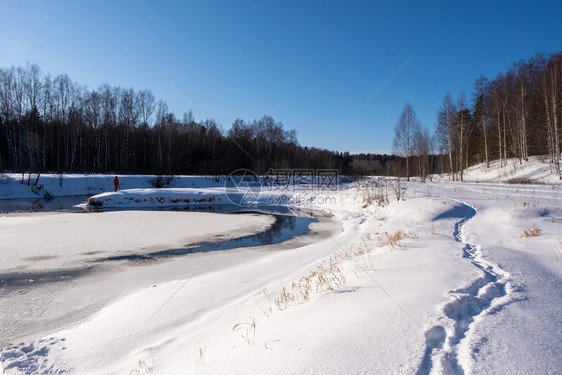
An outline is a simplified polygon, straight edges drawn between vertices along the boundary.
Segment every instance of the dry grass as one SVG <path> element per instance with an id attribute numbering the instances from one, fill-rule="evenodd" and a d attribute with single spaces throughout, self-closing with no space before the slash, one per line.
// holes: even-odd
<path id="1" fill-rule="evenodd" d="M 360 243 L 356 246 L 351 247 L 349 251 L 345 256 L 349 258 L 353 257 L 357 268 L 362 268 L 363 271 L 375 271 L 374 262 L 372 256 L 371 256 L 375 249 L 375 247 L 371 240 L 370 234 L 366 233 L 362 238 Z"/>
<path id="2" fill-rule="evenodd" d="M 137 368 L 131 370 L 130 374 L 133 375 L 139 375 L 143 373 L 150 373 L 152 372 L 152 368 L 143 360 L 139 360 Z"/>
<path id="3" fill-rule="evenodd" d="M 402 182 L 400 178 L 397 178 L 393 187 L 394 193 L 397 201 L 403 200 L 405 195 L 405 187 Z"/>
<path id="4" fill-rule="evenodd" d="M 373 260 L 370 255 L 374 251 L 375 247 L 371 238 L 371 234 L 365 233 L 362 237 L 360 243 L 347 250 L 336 251 L 330 258 L 326 259 L 314 269 L 289 286 L 283 286 L 275 297 L 265 287 L 261 290 L 267 300 L 266 307 L 257 304 L 261 310 L 268 318 L 272 316 L 275 310 L 283 311 L 292 306 L 309 301 L 317 294 L 342 289 L 346 284 L 346 276 L 344 275 L 343 268 L 344 261 L 352 260 L 364 273 L 370 270 L 374 270 Z M 250 321 L 238 323 L 233 326 L 232 331 L 241 331 L 241 338 L 249 345 L 255 345 L 257 321 L 250 316 Z M 264 343 L 264 349 L 271 349 L 265 341 Z M 204 351 L 200 351 L 200 358 L 204 358 Z M 361 261 L 366 263 L 366 265 L 361 265 Z"/>
<path id="5" fill-rule="evenodd" d="M 305 276 L 290 285 L 281 287 L 279 294 L 274 298 L 265 287 L 261 290 L 267 299 L 268 306 L 264 307 L 259 304 L 257 305 L 268 318 L 272 316 L 276 307 L 278 311 L 283 311 L 292 306 L 309 301 L 314 295 L 329 291 L 333 291 L 338 290 L 344 287 L 346 283 L 346 278 L 342 270 L 342 265 L 344 261 L 351 260 L 364 272 L 370 270 L 374 270 L 373 260 L 370 255 L 374 251 L 375 247 L 369 233 L 366 233 L 362 236 L 361 241 L 358 245 L 354 246 L 348 251 L 343 250 L 335 252 L 330 258 L 326 259 L 319 265 Z M 247 345 L 255 345 L 256 332 L 257 322 L 255 318 L 250 317 L 250 321 L 238 323 L 233 326 L 232 331 L 242 331 L 240 336 Z M 205 349 L 200 348 L 198 364 L 204 364 L 205 356 Z M 264 349 L 270 349 L 266 341 L 264 341 Z M 366 266 L 359 264 L 360 261 L 367 262 Z"/>
<path id="6" fill-rule="evenodd" d="M 431 235 L 435 235 L 436 233 L 434 224 L 432 224 L 429 230 L 429 234 Z"/>
<path id="7" fill-rule="evenodd" d="M 517 207 L 521 206 L 524 208 L 536 208 L 540 205 L 538 201 L 526 201 L 520 202 L 516 200 L 512 200 L 513 204 L 513 207 Z M 509 209 L 509 207 L 506 207 L 504 210 L 507 212 Z M 507 195 L 506 198 L 510 199 Z"/>
<path id="8" fill-rule="evenodd" d="M 250 317 L 251 322 L 248 322 L 238 323 L 233 326 L 232 331 L 242 330 L 243 333 L 241 335 L 242 339 L 249 345 L 253 345 L 255 342 L 256 324 L 256 320 L 252 317 Z"/>
<path id="9" fill-rule="evenodd" d="M 324 292 L 338 290 L 344 287 L 346 283 L 346 278 L 343 272 L 343 261 L 347 260 L 351 260 L 364 272 L 374 269 L 374 262 L 371 256 L 375 249 L 370 233 L 365 233 L 362 237 L 360 242 L 352 247 L 347 251 L 343 250 L 334 253 L 330 258 L 326 259 L 312 271 L 289 286 L 283 286 L 277 296 L 273 297 L 265 287 L 262 291 L 269 303 L 269 307 L 265 308 L 260 306 L 263 313 L 269 318 L 273 313 L 273 307 L 277 307 L 277 310 L 282 311 L 286 309 L 290 306 L 309 301 L 315 294 L 319 294 Z M 405 236 L 404 232 L 400 231 L 399 236 Z"/>
<path id="10" fill-rule="evenodd" d="M 362 191 L 363 197 L 363 203 L 362 208 L 366 208 L 374 204 L 377 204 L 377 206 L 382 207 L 389 203 L 388 196 L 388 189 L 387 185 L 376 182 L 365 186 Z"/>
<path id="11" fill-rule="evenodd" d="M 381 235 L 378 239 L 378 244 L 380 247 L 384 246 L 389 245 L 394 249 L 398 247 L 401 247 L 402 245 L 401 241 L 407 237 L 406 233 L 403 230 L 399 229 L 395 232 L 390 234 L 387 231 L 382 237 Z"/>
<path id="12" fill-rule="evenodd" d="M 370 254 L 375 248 L 371 240 L 371 237 L 369 233 L 367 233 L 362 236 L 361 241 L 358 245 L 354 246 L 351 247 L 349 253 L 356 257 L 359 257 Z"/>
<path id="13" fill-rule="evenodd" d="M 200 347 L 199 350 L 199 356 L 197 360 L 197 365 L 198 367 L 202 367 L 205 363 L 206 355 L 206 346 L 204 347 Z"/>
<path id="14" fill-rule="evenodd" d="M 339 265 L 342 258 L 341 256 L 334 255 L 303 277 L 297 282 L 293 282 L 290 287 L 283 286 L 279 294 L 276 298 L 272 298 L 265 288 L 264 295 L 277 306 L 278 310 L 282 311 L 293 305 L 309 300 L 313 294 L 318 294 L 324 291 L 331 291 L 339 289 L 345 285 L 346 279 L 341 270 Z"/>
<path id="15" fill-rule="evenodd" d="M 542 234 L 542 230 L 534 225 L 532 226 L 534 227 L 525 228 L 521 237 L 527 238 L 540 236 Z"/>

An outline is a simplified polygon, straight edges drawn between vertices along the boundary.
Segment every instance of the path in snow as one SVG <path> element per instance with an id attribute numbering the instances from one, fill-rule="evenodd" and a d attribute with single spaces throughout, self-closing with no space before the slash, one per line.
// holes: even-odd
<path id="1" fill-rule="evenodd" d="M 509 274 L 496 265 L 489 262 L 482 257 L 482 250 L 480 245 L 468 243 L 465 238 L 465 225 L 477 214 L 477 210 L 469 204 L 453 199 L 455 202 L 459 203 L 464 217 L 455 224 L 453 235 L 456 241 L 463 244 L 463 257 L 469 259 L 473 265 L 481 271 L 481 276 L 466 286 L 449 292 L 451 300 L 442 307 L 442 314 L 435 325 L 426 331 L 426 348 L 422 362 L 417 372 L 418 375 L 435 373 L 461 375 L 470 369 L 471 348 L 465 342 L 474 322 L 484 318 L 487 314 L 496 312 L 511 301 L 508 295 L 510 291 Z"/>

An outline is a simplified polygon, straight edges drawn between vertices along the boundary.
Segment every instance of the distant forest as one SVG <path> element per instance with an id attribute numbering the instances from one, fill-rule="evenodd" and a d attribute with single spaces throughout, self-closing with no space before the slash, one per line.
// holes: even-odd
<path id="1" fill-rule="evenodd" d="M 248 122 L 238 118 L 227 132 L 213 120 L 196 121 L 190 111 L 179 120 L 162 100 L 157 101 L 151 91 L 102 85 L 96 89 L 90 89 L 71 80 L 67 75 L 52 76 L 43 74 L 36 64 L 0 69 L 0 171 L 36 173 L 51 172 L 68 172 L 171 175 L 176 174 L 225 175 L 239 168 L 247 168 L 264 175 L 271 169 L 337 169 L 345 175 L 364 175 L 425 176 L 434 173 L 450 173 L 451 177 L 463 180 L 462 170 L 473 164 L 499 159 L 503 165 L 508 157 L 516 157 L 523 161 L 531 155 L 547 155 L 554 171 L 560 176 L 560 147 L 562 119 L 562 53 L 547 56 L 537 55 L 528 61 L 515 62 L 508 71 L 491 80 L 481 77 L 476 80 L 472 96 L 467 100 L 462 93 L 455 101 L 447 94 L 437 115 L 435 133 L 421 129 L 411 106 L 407 105 L 396 125 L 394 155 L 363 154 L 351 155 L 347 152 L 338 152 L 300 146 L 296 131 L 284 129 L 283 124 L 268 116 Z"/>
<path id="2" fill-rule="evenodd" d="M 37 64 L 0 69 L 0 170 L 26 173 L 57 172 L 119 173 L 124 174 L 191 174 L 212 175 L 227 174 L 239 168 L 247 168 L 264 175 L 269 169 L 337 169 L 344 174 L 397 174 L 401 158 L 385 155 L 355 155 L 299 146 L 296 130 L 285 130 L 283 124 L 268 116 L 248 122 L 238 118 L 227 132 L 212 119 L 196 122 L 190 110 L 180 119 L 170 112 L 165 102 L 156 100 L 150 90 L 137 91 L 105 84 L 96 89 L 91 90 L 71 80 L 67 75 L 52 76 L 43 74 Z"/>

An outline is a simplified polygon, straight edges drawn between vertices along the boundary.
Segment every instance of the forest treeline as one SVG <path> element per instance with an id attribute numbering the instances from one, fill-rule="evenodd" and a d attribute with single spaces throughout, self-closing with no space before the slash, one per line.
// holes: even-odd
<path id="1" fill-rule="evenodd" d="M 462 180 L 464 169 L 477 163 L 499 160 L 503 166 L 508 158 L 515 157 L 522 161 L 533 155 L 547 155 L 554 172 L 561 176 L 560 166 L 562 111 L 562 53 L 546 56 L 539 54 L 529 60 L 514 63 L 508 71 L 491 80 L 481 77 L 475 81 L 472 96 L 467 99 L 462 93 L 456 100 L 447 94 L 437 115 L 437 126 L 433 135 L 416 121 L 413 108 L 407 104 L 395 130 L 394 155 L 360 154 L 356 155 L 300 146 L 295 130 L 288 130 L 279 122 L 268 116 L 252 121 L 237 119 L 227 132 L 212 119 L 196 121 L 190 111 L 179 118 L 169 110 L 165 102 L 156 99 L 150 90 L 136 90 L 104 84 L 96 89 L 90 89 L 73 81 L 66 75 L 51 76 L 43 74 L 36 64 L 0 69 L 0 171 L 39 173 L 44 172 L 71 172 L 141 174 L 199 174 L 212 175 L 227 174 L 239 168 L 249 168 L 263 175 L 271 169 L 338 169 L 341 174 L 419 176 L 423 179 L 431 173 L 450 173 L 451 177 Z"/>
<path id="2" fill-rule="evenodd" d="M 562 53 L 556 53 L 548 56 L 538 54 L 529 60 L 513 63 L 509 69 L 492 80 L 480 76 L 474 83 L 472 95 L 469 102 L 462 93 L 455 101 L 449 93 L 445 96 L 437 118 L 436 139 L 437 153 L 444 156 L 436 172 L 447 172 L 457 179 L 463 180 L 463 169 L 478 163 L 485 163 L 488 167 L 491 160 L 499 160 L 499 165 L 506 165 L 507 158 L 517 158 L 521 163 L 533 155 L 546 155 L 554 173 L 561 177 L 560 164 L 560 154 L 562 115 Z"/>
<path id="3" fill-rule="evenodd" d="M 66 75 L 51 76 L 43 74 L 36 64 L 28 64 L 24 66 L 0 69 L 0 171 L 39 173 L 44 172 L 73 172 L 139 174 L 199 174 L 212 175 L 227 174 L 239 168 L 249 168 L 263 175 L 271 169 L 336 169 L 345 174 L 367 173 L 392 174 L 399 170 L 399 158 L 385 155 L 359 155 L 352 158 L 350 154 L 299 146 L 296 130 L 285 130 L 283 124 L 268 116 L 248 122 L 238 118 L 226 132 L 212 119 L 196 122 L 190 110 L 179 120 L 161 99 L 157 101 L 150 90 L 135 90 L 103 84 L 96 89 L 90 89 L 73 81 Z"/>
<path id="4" fill-rule="evenodd" d="M 426 175 L 434 173 L 448 173 L 452 179 L 463 180 L 463 170 L 475 164 L 484 163 L 489 167 L 491 160 L 499 160 L 499 166 L 506 166 L 508 158 L 518 158 L 521 164 L 533 155 L 545 155 L 550 163 L 552 171 L 562 178 L 560 167 L 562 112 L 562 52 L 546 56 L 539 54 L 528 60 L 513 63 L 509 69 L 491 81 L 481 75 L 474 83 L 472 95 L 467 99 L 462 92 L 455 100 L 447 93 L 437 114 L 435 133 L 431 136 L 428 130 L 417 121 L 413 107 L 407 102 L 394 130 L 393 153 L 403 157 L 399 174 L 406 177 L 418 174 L 424 180 Z"/>

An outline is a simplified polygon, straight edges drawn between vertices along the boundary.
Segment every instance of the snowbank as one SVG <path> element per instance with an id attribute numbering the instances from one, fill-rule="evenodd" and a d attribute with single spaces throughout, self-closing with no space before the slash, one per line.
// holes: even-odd
<path id="1" fill-rule="evenodd" d="M 225 188 L 209 189 L 201 189 L 187 188 L 181 189 L 177 188 L 171 189 L 130 189 L 99 194 L 91 197 L 87 200 L 87 205 L 95 207 L 146 207 L 169 206 L 208 205 L 234 204 L 226 197 Z"/>
<path id="2" fill-rule="evenodd" d="M 548 162 L 548 158 L 544 156 L 533 156 L 527 161 L 521 161 L 515 158 L 508 159 L 506 164 L 500 167 L 500 160 L 494 160 L 490 162 L 490 166 L 487 168 L 485 163 L 478 164 L 463 171 L 463 177 L 464 181 L 475 182 L 509 182 L 511 181 L 517 183 L 517 180 L 527 183 L 539 183 L 559 184 L 562 182 L 555 173 L 553 165 Z M 439 180 L 448 179 L 448 175 L 438 175 L 433 178 Z"/>
<path id="3" fill-rule="evenodd" d="M 113 185 L 112 181 L 115 175 L 88 174 L 40 174 L 38 181 L 36 174 L 27 175 L 15 174 L 8 173 L 0 176 L 0 199 L 39 198 L 48 195 L 55 197 L 93 195 L 113 191 Z M 203 188 L 224 186 L 224 177 L 220 178 L 212 176 L 175 176 L 167 187 L 186 188 Z M 119 189 L 148 188 L 153 188 L 157 176 L 145 175 L 118 175 L 120 182 Z"/>

